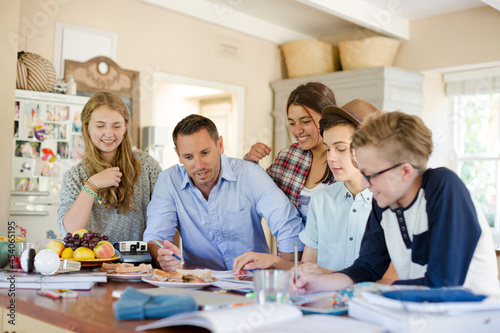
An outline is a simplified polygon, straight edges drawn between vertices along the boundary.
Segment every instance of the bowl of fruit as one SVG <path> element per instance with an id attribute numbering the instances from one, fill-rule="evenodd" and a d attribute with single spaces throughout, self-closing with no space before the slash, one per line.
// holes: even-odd
<path id="1" fill-rule="evenodd" d="M 62 241 L 56 240 L 50 241 L 47 247 L 59 254 L 60 258 L 77 261 L 81 262 L 81 267 L 88 268 L 101 266 L 103 262 L 113 262 L 121 257 L 117 254 L 116 254 L 113 246 L 108 240 L 107 236 L 84 229 L 79 229 L 71 233 L 67 233 Z"/>

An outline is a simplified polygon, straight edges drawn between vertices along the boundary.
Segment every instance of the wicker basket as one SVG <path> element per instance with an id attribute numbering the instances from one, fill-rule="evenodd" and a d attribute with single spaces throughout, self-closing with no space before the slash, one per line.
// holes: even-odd
<path id="1" fill-rule="evenodd" d="M 290 78 L 328 73 L 339 69 L 340 63 L 338 49 L 331 44 L 325 42 L 314 40 L 300 40 L 281 45 L 281 49 L 283 53 L 284 58 L 289 79 Z"/>
<path id="2" fill-rule="evenodd" d="M 384 66 L 391 66 L 393 63 L 400 46 L 401 41 L 391 38 L 379 36 L 371 37 L 360 40 L 347 40 L 338 42 L 339 47 L 340 59 L 343 70 L 357 69 L 362 68 Z"/>

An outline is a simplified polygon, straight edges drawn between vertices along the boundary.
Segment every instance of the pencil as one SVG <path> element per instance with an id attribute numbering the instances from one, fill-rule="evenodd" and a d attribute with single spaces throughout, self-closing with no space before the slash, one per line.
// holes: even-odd
<path id="1" fill-rule="evenodd" d="M 166 248 L 164 244 L 160 241 L 158 240 L 153 240 L 153 244 L 154 243 L 161 248 Z M 173 253 L 172 256 L 178 260 L 181 261 L 182 264 L 184 264 L 184 260 L 177 255 L 178 254 Z"/>
<path id="2" fill-rule="evenodd" d="M 298 279 L 298 254 L 297 243 L 295 240 L 294 245 L 294 255 L 295 273 L 295 281 L 299 280 Z"/>
<path id="3" fill-rule="evenodd" d="M 178 260 L 182 262 L 184 261 L 179 257 L 179 256 L 174 253 L 171 255 Z"/>

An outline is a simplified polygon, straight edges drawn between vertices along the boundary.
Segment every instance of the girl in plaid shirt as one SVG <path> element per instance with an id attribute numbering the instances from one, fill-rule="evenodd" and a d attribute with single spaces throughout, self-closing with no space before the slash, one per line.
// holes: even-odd
<path id="1" fill-rule="evenodd" d="M 293 204 L 297 207 L 303 218 L 305 224 L 307 217 L 307 210 L 310 197 L 317 191 L 325 186 L 334 182 L 333 176 L 326 162 L 326 150 L 323 144 L 323 140 L 319 132 L 319 122 L 323 108 L 330 105 L 336 105 L 335 96 L 331 89 L 319 82 L 310 82 L 299 86 L 290 94 L 286 105 L 287 117 L 290 131 L 297 142 L 281 150 L 270 167 L 268 167 L 267 172 L 279 187 L 289 198 Z M 257 141 L 245 157 L 245 160 L 257 162 L 271 153 L 273 148 Z"/>

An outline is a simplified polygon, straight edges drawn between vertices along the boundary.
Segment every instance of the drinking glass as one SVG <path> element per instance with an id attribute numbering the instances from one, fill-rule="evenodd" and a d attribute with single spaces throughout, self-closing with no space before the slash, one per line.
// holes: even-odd
<path id="1" fill-rule="evenodd" d="M 259 304 L 270 302 L 288 303 L 290 295 L 289 290 L 289 281 L 290 273 L 286 270 L 275 270 L 272 269 L 268 270 L 263 270 L 255 271 L 253 276 L 254 286 L 254 292 L 255 302 Z"/>

